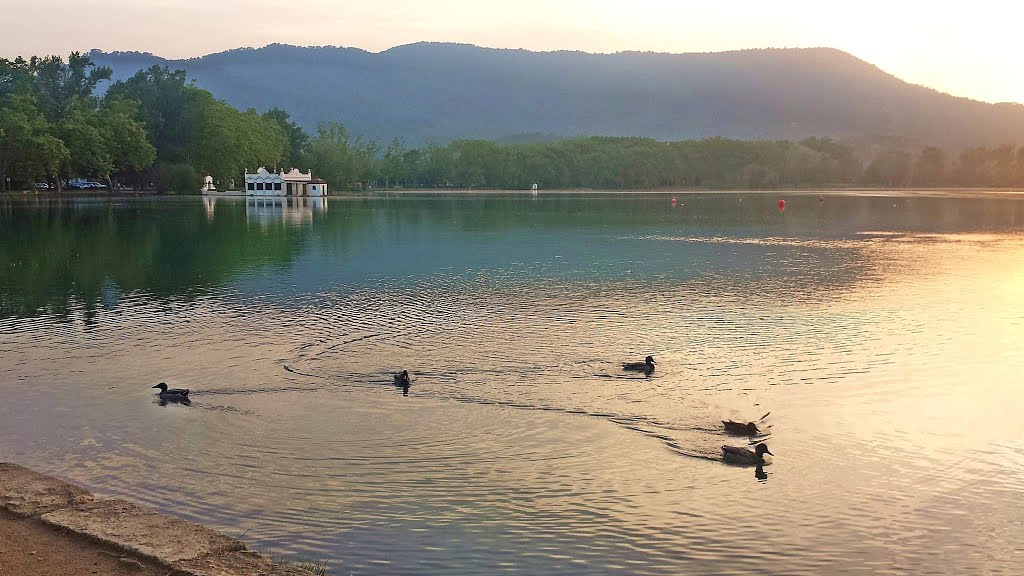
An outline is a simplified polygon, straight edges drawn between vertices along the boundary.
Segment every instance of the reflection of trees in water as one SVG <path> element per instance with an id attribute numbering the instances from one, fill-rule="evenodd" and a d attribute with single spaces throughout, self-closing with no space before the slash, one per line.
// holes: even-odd
<path id="1" fill-rule="evenodd" d="M 598 193 L 544 194 L 537 196 L 522 194 L 477 194 L 425 195 L 405 194 L 343 200 L 346 211 L 355 212 L 369 210 L 395 224 L 438 223 L 469 231 L 494 231 L 520 228 L 527 224 L 540 229 L 612 226 L 626 231 L 657 225 L 681 225 L 695 232 L 712 233 L 717 229 L 740 236 L 761 235 L 803 237 L 841 237 L 872 230 L 897 230 L 909 232 L 967 232 L 989 229 L 1008 229 L 1024 227 L 1024 198 L 990 196 L 969 198 L 826 195 L 825 202 L 819 204 L 816 194 L 793 195 L 785 192 L 763 193 L 676 194 L 679 205 L 672 207 L 669 194 L 638 193 L 625 195 Z M 787 209 L 780 214 L 776 204 L 779 198 L 787 198 Z"/>
<path id="2" fill-rule="evenodd" d="M 504 281 L 573 280 L 593 283 L 631 281 L 641 285 L 651 282 L 699 282 L 709 289 L 753 294 L 787 290 L 801 292 L 813 300 L 855 283 L 880 265 L 863 233 L 879 231 L 960 233 L 981 230 L 1012 230 L 1024 227 L 1024 202 L 1017 199 L 859 196 L 828 196 L 819 204 L 817 194 L 789 195 L 787 209 L 781 213 L 776 206 L 780 194 L 679 194 L 674 208 L 669 194 L 593 194 L 509 194 L 393 195 L 332 201 L 331 226 L 317 226 L 313 238 L 327 249 L 345 247 L 346 256 L 335 277 L 347 284 L 383 278 L 407 283 L 444 273 L 461 275 L 485 272 Z M 365 224 L 361 230 L 336 226 L 339 213 Z"/>
<path id="3" fill-rule="evenodd" d="M 289 264 L 301 248 L 301 228 L 283 228 L 270 235 L 246 224 L 243 204 L 218 206 L 215 218 L 207 219 L 202 203 L 190 201 L 53 201 L 15 208 L 11 202 L 0 205 L 3 229 L 0 233 L 0 264 L 6 272 L 0 277 L 0 317 L 46 315 L 67 316 L 76 304 L 82 307 L 87 320 L 95 314 L 96 306 L 115 301 L 123 293 L 139 291 L 156 298 L 192 298 L 223 283 L 245 268 Z"/>
<path id="4" fill-rule="evenodd" d="M 336 285 L 373 286 L 383 280 L 413 284 L 440 275 L 486 274 L 503 282 L 574 281 L 589 283 L 634 282 L 640 291 L 647 282 L 699 282 L 711 289 L 747 293 L 772 290 L 839 291 L 868 274 L 876 264 L 860 240 L 866 232 L 931 233 L 994 232 L 1024 229 L 1024 201 L 999 197 L 961 198 L 830 196 L 820 205 L 815 195 L 789 195 L 784 213 L 775 206 L 780 194 L 681 194 L 675 208 L 665 194 L 479 195 L 389 195 L 367 198 L 332 197 L 330 212 L 303 205 L 290 212 L 275 207 L 247 207 L 245 199 L 82 200 L 0 203 L 0 317 L 47 315 L 67 316 L 76 302 L 90 319 L 98 306 L 115 302 L 122 293 L 133 292 L 157 298 L 193 298 L 233 279 L 243 271 L 266 267 L 292 266 L 308 291 Z"/>

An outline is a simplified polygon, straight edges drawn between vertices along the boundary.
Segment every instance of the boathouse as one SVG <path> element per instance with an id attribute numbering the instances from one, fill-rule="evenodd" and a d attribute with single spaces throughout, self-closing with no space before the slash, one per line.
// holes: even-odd
<path id="1" fill-rule="evenodd" d="M 270 172 L 264 167 L 260 167 L 255 173 L 245 172 L 245 194 L 251 196 L 328 196 L 328 187 L 325 181 L 318 178 L 314 179 L 311 172 L 303 173 L 297 169 L 286 172 L 282 171 L 278 173 Z"/>

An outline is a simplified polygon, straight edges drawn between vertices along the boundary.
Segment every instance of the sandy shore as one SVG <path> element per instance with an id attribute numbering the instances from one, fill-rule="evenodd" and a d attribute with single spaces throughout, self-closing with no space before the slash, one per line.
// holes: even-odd
<path id="1" fill-rule="evenodd" d="M 0 576 L 104 575 L 211 576 L 310 576 L 310 572 L 297 567 L 274 564 L 254 551 L 248 550 L 243 542 L 194 523 L 146 509 L 125 500 L 98 498 L 83 488 L 14 464 L 0 462 Z"/>
<path id="2" fill-rule="evenodd" d="M 151 562 L 130 557 L 113 549 L 100 545 L 72 532 L 59 529 L 32 518 L 20 518 L 4 511 L 0 512 L 0 576 L 75 576 L 86 575 L 109 576 L 163 576 L 171 573 L 168 568 L 158 566 Z"/>

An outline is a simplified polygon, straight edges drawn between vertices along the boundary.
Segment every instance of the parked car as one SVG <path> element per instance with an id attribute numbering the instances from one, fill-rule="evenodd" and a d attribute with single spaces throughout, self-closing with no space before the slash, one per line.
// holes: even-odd
<path id="1" fill-rule="evenodd" d="M 45 182 L 38 182 L 35 184 L 35 188 L 41 190 L 47 190 L 50 188 L 49 183 Z"/>

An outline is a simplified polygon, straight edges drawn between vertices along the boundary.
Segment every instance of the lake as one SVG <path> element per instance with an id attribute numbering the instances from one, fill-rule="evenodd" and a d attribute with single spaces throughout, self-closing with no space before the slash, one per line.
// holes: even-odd
<path id="1" fill-rule="evenodd" d="M 1012 195 L 758 194 L 658 194 L 409 194 L 287 201 L 220 198 L 0 199 L 0 458 L 73 480 L 105 496 L 123 497 L 225 531 L 264 551 L 329 561 L 333 574 L 1020 574 L 1024 554 L 1024 196 Z M 750 439 L 723 434 L 721 419 L 757 420 L 761 421 L 774 462 L 760 470 L 721 463 L 721 445 L 746 446 Z M 158 403 L 151 387 L 160 381 L 192 390 L 192 406 Z M 621 364 L 651 354 L 659 364 L 650 377 L 622 372 Z M 393 384 L 392 373 L 406 368 L 414 379 L 407 397 Z"/>

